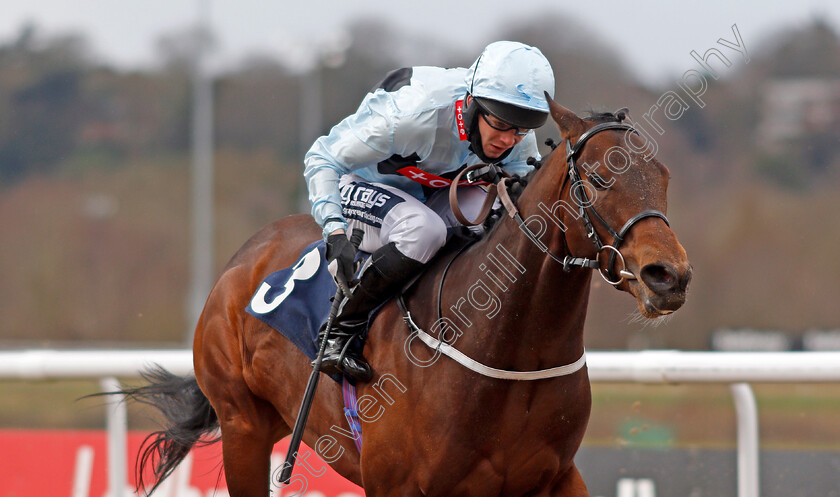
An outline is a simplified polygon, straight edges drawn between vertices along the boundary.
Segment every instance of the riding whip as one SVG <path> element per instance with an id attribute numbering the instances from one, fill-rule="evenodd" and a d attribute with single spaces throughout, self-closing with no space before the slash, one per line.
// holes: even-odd
<path id="1" fill-rule="evenodd" d="M 346 285 L 339 284 L 334 297 L 323 336 L 320 343 L 318 354 L 313 364 L 313 370 L 310 375 L 302 402 L 296 420 L 286 458 L 279 479 L 279 483 L 288 484 L 296 461 L 297 454 L 320 377 L 321 365 L 332 325 L 347 290 L 342 288 Z M 352 233 L 350 241 L 353 246 L 357 251 L 365 232 L 357 227 Z"/>

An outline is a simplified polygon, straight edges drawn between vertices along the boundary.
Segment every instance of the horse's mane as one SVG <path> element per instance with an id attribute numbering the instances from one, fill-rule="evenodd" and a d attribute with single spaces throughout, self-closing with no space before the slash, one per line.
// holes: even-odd
<path id="1" fill-rule="evenodd" d="M 621 108 L 614 112 L 610 112 L 598 111 L 590 109 L 586 111 L 587 115 L 583 120 L 597 124 L 609 122 L 622 122 L 630 112 L 627 108 Z M 511 198 L 515 203 L 523 191 L 525 186 L 529 183 L 541 165 L 540 161 L 536 161 L 532 170 L 523 178 L 514 175 L 509 192 Z M 504 214 L 504 209 L 500 207 L 491 211 L 484 223 L 485 230 L 480 236 L 482 238 L 488 234 L 499 220 Z M 555 144 L 553 139 L 546 140 L 546 145 L 551 147 L 552 151 L 561 144 Z"/>
<path id="2" fill-rule="evenodd" d="M 620 108 L 615 113 L 611 112 L 599 112 L 591 109 L 587 111 L 588 116 L 582 118 L 586 121 L 589 121 L 598 124 L 606 122 L 621 122 L 628 117 L 629 111 L 627 108 Z"/>

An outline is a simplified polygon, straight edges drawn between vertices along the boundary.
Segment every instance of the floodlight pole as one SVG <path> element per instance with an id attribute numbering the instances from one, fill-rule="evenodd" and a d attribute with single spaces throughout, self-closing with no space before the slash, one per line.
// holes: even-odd
<path id="1" fill-rule="evenodd" d="M 214 230 L 214 197 L 213 186 L 214 180 L 213 145 L 213 92 L 212 81 L 205 67 L 205 63 L 210 41 L 210 0 L 199 0 L 199 6 L 192 69 L 192 216 L 191 284 L 188 300 L 188 320 L 185 341 L 191 347 L 195 328 L 212 284 L 214 252 L 213 248 Z"/>
<path id="2" fill-rule="evenodd" d="M 299 138 L 300 158 L 304 157 L 309 148 L 318 137 L 321 132 L 323 107 L 323 88 L 321 54 L 316 55 L 315 64 L 312 69 L 301 74 L 298 79 L 300 95 L 299 106 Z M 308 190 L 305 180 L 301 174 L 297 198 L 297 203 L 295 207 L 298 213 L 310 213 L 310 203 L 308 197 Z"/>

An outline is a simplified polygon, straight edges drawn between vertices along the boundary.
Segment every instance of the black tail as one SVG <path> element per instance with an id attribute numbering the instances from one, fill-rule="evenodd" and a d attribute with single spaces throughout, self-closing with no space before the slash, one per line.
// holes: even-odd
<path id="1" fill-rule="evenodd" d="M 125 389 L 115 393 L 121 393 L 133 400 L 156 408 L 165 416 L 165 429 L 151 433 L 144 441 L 137 456 L 136 473 L 137 490 L 145 489 L 146 485 L 143 478 L 144 468 L 151 464 L 154 470 L 154 484 L 148 493 L 152 493 L 176 468 L 188 454 L 192 447 L 212 444 L 221 440 L 220 436 L 209 438 L 202 438 L 215 431 L 219 426 L 217 415 L 206 396 L 202 393 L 194 377 L 178 377 L 158 365 L 140 374 L 149 384 L 142 387 Z"/>

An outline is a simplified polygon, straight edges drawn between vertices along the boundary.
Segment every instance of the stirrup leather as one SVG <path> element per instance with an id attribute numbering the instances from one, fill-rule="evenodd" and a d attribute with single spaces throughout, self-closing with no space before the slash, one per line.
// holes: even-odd
<path id="1" fill-rule="evenodd" d="M 359 337 L 358 333 L 350 334 L 352 333 L 341 332 L 340 336 L 347 337 L 347 340 L 342 349 L 339 355 L 337 362 L 339 369 L 341 369 L 349 348 L 355 339 Z M 356 360 L 360 360 L 366 362 L 365 358 L 355 358 Z M 331 334 L 335 332 L 334 330 Z"/>

